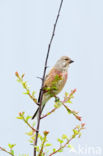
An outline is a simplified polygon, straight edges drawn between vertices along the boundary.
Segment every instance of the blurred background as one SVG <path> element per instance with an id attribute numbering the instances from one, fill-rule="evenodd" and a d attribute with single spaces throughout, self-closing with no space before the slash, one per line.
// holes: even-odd
<path id="1" fill-rule="evenodd" d="M 36 90 L 36 97 L 41 85 L 41 81 L 35 77 L 42 76 L 47 49 L 57 12 L 61 0 L 42 0 L 0 0 L 0 146 L 7 147 L 7 143 L 16 143 L 15 151 L 16 155 L 25 154 L 33 155 L 33 149 L 28 141 L 29 137 L 24 134 L 30 130 L 28 129 L 22 121 L 16 119 L 19 112 L 24 111 L 31 116 L 37 108 L 28 96 L 21 94 L 25 91 L 20 84 L 16 80 L 15 73 L 17 70 L 20 74 L 25 73 L 25 80 L 27 80 L 31 90 Z M 68 92 L 75 88 L 77 89 L 71 108 L 79 111 L 86 125 L 86 130 L 84 130 L 81 139 L 76 139 L 71 143 L 74 147 L 76 151 L 74 152 L 66 148 L 63 153 L 56 154 L 59 156 L 75 156 L 79 155 L 83 156 L 96 155 L 103 155 L 103 141 L 102 139 L 103 125 L 102 121 L 103 117 L 103 55 L 103 0 L 64 0 L 64 2 L 59 21 L 57 26 L 56 33 L 52 46 L 48 62 L 49 70 L 61 56 L 66 55 L 76 62 L 69 67 L 69 75 L 67 83 L 65 87 L 59 96 L 62 99 L 66 90 Z M 68 115 L 65 109 L 62 107 L 46 119 L 43 120 L 41 124 L 41 130 L 48 130 L 52 133 L 48 134 L 48 139 L 54 146 L 59 144 L 55 140 L 63 134 L 72 135 L 72 129 L 80 123 L 72 115 Z M 53 105 L 53 98 L 48 104 L 45 109 L 46 112 L 51 109 Z M 1 151 L 0 150 L 0 156 L 6 156 L 9 155 Z M 87 150 L 93 146 L 93 150 L 89 151 Z"/>

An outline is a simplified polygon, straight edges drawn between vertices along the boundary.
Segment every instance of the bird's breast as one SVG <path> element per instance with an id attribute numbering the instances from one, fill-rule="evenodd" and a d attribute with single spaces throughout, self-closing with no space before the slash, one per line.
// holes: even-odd
<path id="1" fill-rule="evenodd" d="M 59 91 L 60 93 L 63 88 L 67 80 L 68 74 L 67 72 L 65 72 L 61 73 L 62 80 L 61 78 L 60 82 L 59 80 L 57 86 L 58 90 L 58 94 L 57 92 L 58 95 Z"/>

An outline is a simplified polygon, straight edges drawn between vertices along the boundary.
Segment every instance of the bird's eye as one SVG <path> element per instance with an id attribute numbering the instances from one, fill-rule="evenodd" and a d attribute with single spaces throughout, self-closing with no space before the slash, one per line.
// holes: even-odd
<path id="1" fill-rule="evenodd" d="M 69 61 L 68 60 L 66 57 L 65 61 Z"/>

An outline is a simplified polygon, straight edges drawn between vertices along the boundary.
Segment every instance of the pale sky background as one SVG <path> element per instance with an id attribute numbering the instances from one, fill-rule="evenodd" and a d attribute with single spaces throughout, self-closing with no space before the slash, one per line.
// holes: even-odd
<path id="1" fill-rule="evenodd" d="M 36 90 L 38 96 L 38 90 L 40 89 L 41 81 L 35 77 L 42 76 L 45 58 L 50 37 L 60 0 L 0 0 L 0 73 L 0 104 L 1 102 L 0 111 L 0 144 L 2 147 L 6 147 L 8 143 L 16 143 L 17 145 L 15 149 L 17 155 L 27 153 L 31 156 L 33 151 L 32 147 L 27 141 L 30 137 L 25 136 L 25 132 L 28 132 L 29 130 L 22 121 L 15 119 L 19 112 L 24 111 L 31 116 L 36 108 L 33 103 L 27 96 L 22 94 L 24 90 L 20 84 L 16 82 L 15 71 L 22 73 L 26 73 L 25 80 L 27 80 L 32 89 Z M 79 143 L 83 147 L 93 147 L 95 151 L 94 155 L 96 155 L 96 147 L 99 146 L 102 151 L 100 155 L 103 155 L 103 83 L 103 0 L 64 0 L 64 2 L 61 14 L 57 28 L 55 38 L 51 50 L 48 65 L 50 67 L 48 70 L 53 66 L 58 58 L 64 55 L 71 57 L 76 62 L 70 65 L 68 82 L 60 95 L 62 99 L 65 91 L 70 92 L 71 89 L 77 88 L 77 92 L 71 108 L 77 110 L 83 118 L 83 120 L 86 124 L 86 130 L 84 130 L 81 138 L 75 140 L 71 143 L 78 152 Z M 68 115 L 62 106 L 55 114 L 50 116 L 42 121 L 40 129 L 52 131 L 49 135 L 49 141 L 56 145 L 56 138 L 60 137 L 63 134 L 67 134 L 69 137 L 72 133 L 72 129 L 80 123 L 72 115 Z M 59 156 L 74 156 L 81 155 L 92 156 L 94 152 L 85 154 L 69 153 L 69 149 L 65 149 L 63 153 L 56 154 Z M 52 99 L 44 110 L 46 111 L 50 109 L 53 101 Z M 4 152 L 0 152 L 0 156 L 8 156 Z"/>

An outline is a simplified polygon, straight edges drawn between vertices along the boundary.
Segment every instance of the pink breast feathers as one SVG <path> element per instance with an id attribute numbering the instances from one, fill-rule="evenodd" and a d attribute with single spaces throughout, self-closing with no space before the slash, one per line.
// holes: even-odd
<path id="1" fill-rule="evenodd" d="M 64 72 L 63 76 L 65 81 L 67 80 L 68 74 L 67 72 Z"/>

